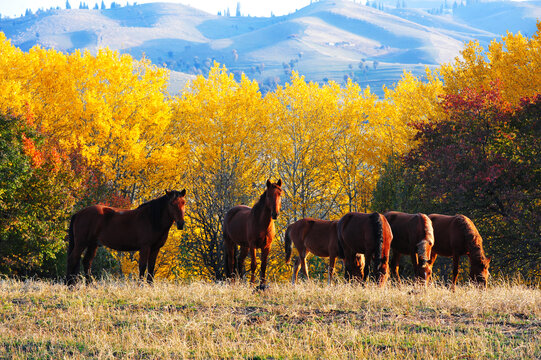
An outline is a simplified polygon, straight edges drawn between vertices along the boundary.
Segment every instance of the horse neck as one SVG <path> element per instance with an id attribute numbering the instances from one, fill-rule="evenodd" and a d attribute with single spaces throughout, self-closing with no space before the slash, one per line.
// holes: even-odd
<path id="1" fill-rule="evenodd" d="M 261 196 L 258 202 L 251 210 L 251 214 L 255 221 L 258 227 L 265 228 L 269 227 L 272 222 L 271 211 L 266 205 L 266 190 Z"/>
<path id="2" fill-rule="evenodd" d="M 480 264 L 486 259 L 482 245 L 482 238 L 478 231 L 470 220 L 462 216 L 462 224 L 464 228 L 464 240 L 466 243 L 466 248 L 468 249 L 470 260 L 471 261 L 477 264 Z"/>
<path id="3" fill-rule="evenodd" d="M 153 200 L 145 204 L 141 207 L 141 211 L 146 213 L 149 219 L 151 219 L 152 228 L 157 231 L 161 231 L 168 230 L 173 224 L 174 220 L 167 209 L 167 202 L 164 196 L 163 197 Z"/>

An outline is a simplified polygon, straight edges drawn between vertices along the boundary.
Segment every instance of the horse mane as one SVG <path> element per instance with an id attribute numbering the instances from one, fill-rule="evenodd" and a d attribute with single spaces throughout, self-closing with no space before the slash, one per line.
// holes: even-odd
<path id="1" fill-rule="evenodd" d="M 369 217 L 373 227 L 374 239 L 376 242 L 376 247 L 377 255 L 375 258 L 375 265 L 376 269 L 379 269 L 380 263 L 382 260 L 383 240 L 383 226 L 379 212 L 374 212 Z"/>
<path id="2" fill-rule="evenodd" d="M 166 194 L 158 198 L 148 201 L 138 206 L 137 209 L 148 214 L 149 215 L 149 219 L 154 230 L 161 230 L 161 220 L 167 204 L 168 200 Z"/>
<path id="3" fill-rule="evenodd" d="M 482 238 L 477 229 L 471 220 L 467 217 L 460 214 L 455 216 L 460 227 L 464 235 L 464 239 L 466 243 L 466 247 L 469 251 L 470 255 L 470 259 L 479 263 L 484 263 L 486 259 L 482 245 Z"/>
<path id="4" fill-rule="evenodd" d="M 433 231 L 432 222 L 428 216 L 419 212 L 418 216 L 422 219 L 423 225 L 423 241 L 421 242 L 421 246 L 417 246 L 417 254 L 419 258 L 425 261 L 429 261 L 429 259 L 426 259 L 426 254 L 427 240 L 432 247 L 434 244 L 434 236 Z M 428 253 L 430 257 L 430 252 L 428 252 Z"/>

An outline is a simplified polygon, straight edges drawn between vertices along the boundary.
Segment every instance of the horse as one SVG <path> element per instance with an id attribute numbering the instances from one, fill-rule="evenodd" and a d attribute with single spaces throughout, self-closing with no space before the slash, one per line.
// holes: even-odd
<path id="1" fill-rule="evenodd" d="M 415 276 L 423 281 L 426 285 L 431 275 L 430 259 L 432 246 L 434 245 L 434 236 L 432 223 L 428 216 L 421 213 L 413 214 L 391 211 L 384 214 L 391 227 L 393 238 L 391 245 L 393 255 L 391 259 L 391 270 L 400 282 L 400 278 L 398 270 L 399 266 L 399 261 L 401 254 L 409 254 L 414 268 Z"/>
<path id="2" fill-rule="evenodd" d="M 290 262 L 292 250 L 292 241 L 300 256 L 295 261 L 292 278 L 292 284 L 296 283 L 299 269 L 302 265 L 302 270 L 308 280 L 309 277 L 306 262 L 307 253 L 311 253 L 320 257 L 329 257 L 328 274 L 328 283 L 330 284 L 333 276 L 335 260 L 338 256 L 337 221 L 332 221 L 308 218 L 303 218 L 288 226 L 285 233 L 285 259 L 287 264 Z"/>
<path id="3" fill-rule="evenodd" d="M 71 217 L 68 236 L 69 241 L 68 250 L 66 284 L 73 285 L 79 272 L 81 254 L 86 250 L 83 260 L 84 272 L 87 279 L 91 280 L 91 266 L 98 247 L 102 245 L 118 251 L 139 251 L 139 276 L 142 281 L 148 265 L 147 282 L 153 283 L 155 263 L 159 250 L 166 242 L 170 228 L 174 221 L 180 231 L 184 226 L 185 200 L 186 190 L 178 191 L 173 190 L 158 198 L 147 202 L 132 210 L 120 209 L 102 205 L 96 205 L 84 208 Z"/>
<path id="4" fill-rule="evenodd" d="M 366 281 L 369 274 L 372 258 L 374 259 L 376 271 L 376 279 L 380 286 L 384 285 L 389 275 L 389 256 L 393 235 L 390 227 L 385 217 L 377 212 L 371 214 L 351 212 L 344 215 L 338 222 L 337 229 L 339 256 L 344 259 L 347 277 L 355 279 L 362 278 Z M 363 258 L 358 256 L 358 254 L 364 254 L 364 270 L 362 266 Z"/>
<path id="5" fill-rule="evenodd" d="M 430 214 L 429 217 L 431 219 L 434 231 L 435 241 L 431 251 L 430 266 L 433 265 L 438 255 L 453 258 L 453 269 L 452 288 L 456 286 L 459 268 L 459 258 L 463 255 L 468 255 L 470 262 L 470 279 L 475 282 L 486 287 L 489 274 L 488 270 L 491 259 L 486 257 L 482 246 L 482 238 L 472 221 L 467 217 L 460 214 L 452 216 L 437 214 Z"/>
<path id="6" fill-rule="evenodd" d="M 235 257 L 237 246 L 240 246 L 240 253 L 237 265 L 237 270 L 239 277 L 243 272 L 245 259 L 249 251 L 251 258 L 251 276 L 250 281 L 253 285 L 255 281 L 255 271 L 257 267 L 256 249 L 261 249 L 261 259 L 260 282 L 259 289 L 263 290 L 267 288 L 265 275 L 268 257 L 275 234 L 274 220 L 278 217 L 281 207 L 282 183 L 281 179 L 275 183 L 271 183 L 270 178 L 266 184 L 266 189 L 261 195 L 258 201 L 252 208 L 243 205 L 239 205 L 232 208 L 226 213 L 223 223 L 223 235 L 225 258 L 225 269 L 227 278 L 232 278 L 235 266 Z"/>

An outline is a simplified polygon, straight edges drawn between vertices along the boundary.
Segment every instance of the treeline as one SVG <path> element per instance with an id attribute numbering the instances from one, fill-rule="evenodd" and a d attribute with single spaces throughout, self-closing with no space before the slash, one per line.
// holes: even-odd
<path id="1" fill-rule="evenodd" d="M 289 83 L 263 96 L 257 83 L 244 76 L 238 82 L 225 68 L 215 64 L 207 77 L 199 76 L 177 97 L 167 93 L 168 72 L 143 59 L 139 61 L 106 49 L 94 55 L 87 52 L 68 54 L 36 47 L 24 54 L 0 34 L 0 108 L 2 124 L 0 171 L 0 272 L 12 275 L 62 276 L 65 265 L 65 232 L 70 215 L 82 207 L 98 202 L 129 208 L 162 194 L 165 189 L 188 189 L 187 222 L 186 231 L 172 231 L 158 259 L 157 277 L 219 279 L 223 277 L 222 220 L 226 210 L 237 204 L 252 205 L 262 191 L 266 178 L 282 178 L 285 193 L 268 271 L 270 280 L 288 277 L 290 270 L 283 262 L 282 232 L 289 223 L 303 217 L 335 219 L 350 211 L 382 211 L 389 209 L 417 212 L 463 213 L 474 220 L 485 240 L 486 252 L 493 257 L 491 273 L 516 274 L 534 278 L 540 275 L 539 162 L 539 120 L 541 84 L 541 23 L 532 38 L 510 33 L 484 51 L 477 43 L 467 44 L 460 58 L 421 79 L 406 74 L 382 99 L 351 81 L 346 85 L 309 83 L 293 72 Z M 105 268 L 120 267 L 125 275 L 135 270 L 136 254 L 102 253 Z M 310 265 L 324 273 L 323 260 L 314 258 Z"/>

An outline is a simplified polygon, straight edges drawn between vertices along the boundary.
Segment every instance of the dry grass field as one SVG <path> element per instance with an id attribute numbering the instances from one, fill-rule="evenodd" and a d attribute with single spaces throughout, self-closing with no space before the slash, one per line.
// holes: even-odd
<path id="1" fill-rule="evenodd" d="M 541 290 L 519 284 L 493 282 L 486 291 L 467 285 L 459 286 L 454 293 L 443 285 L 432 285 L 425 289 L 409 284 L 400 286 L 390 283 L 384 288 L 343 283 L 327 286 L 325 282 L 309 281 L 296 285 L 273 283 L 268 291 L 260 292 L 245 284 L 187 283 L 156 282 L 153 287 L 132 281 L 106 280 L 70 289 L 60 283 L 3 279 L 0 283 L 0 358 L 19 359 L 116 359 L 180 359 L 184 358 L 209 359 L 295 359 L 299 358 L 350 359 L 372 358 L 393 359 L 524 359 L 541 358 Z"/>

